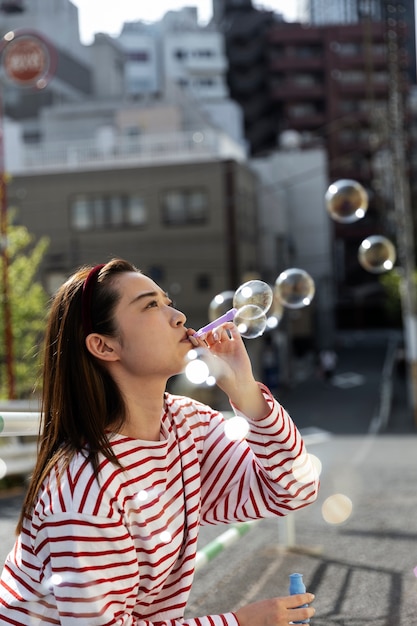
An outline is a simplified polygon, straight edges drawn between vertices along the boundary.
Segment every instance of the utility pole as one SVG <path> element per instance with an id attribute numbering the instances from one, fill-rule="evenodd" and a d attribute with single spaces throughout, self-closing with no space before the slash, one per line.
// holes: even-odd
<path id="1" fill-rule="evenodd" d="M 54 49 L 44 37 L 34 31 L 23 29 L 6 33 L 0 41 L 0 65 L 7 80 L 19 86 L 37 89 L 42 89 L 46 87 L 55 70 L 56 57 Z M 15 377 L 13 335 L 9 272 L 10 259 L 8 247 L 8 207 L 5 162 L 3 99 L 2 96 L 3 86 L 0 85 L 0 240 L 2 262 L 1 275 L 1 304 L 3 313 L 5 357 L 8 399 L 15 399 Z M 0 12 L 23 12 L 22 2 L 14 2 L 10 1 L 0 4 Z"/>
<path id="2" fill-rule="evenodd" d="M 14 365 L 13 342 L 9 280 L 9 266 L 10 262 L 8 248 L 8 217 L 7 194 L 7 187 L 6 174 L 4 164 L 4 135 L 2 110 L 1 93 L 0 94 L 0 241 L 2 262 L 1 265 L 1 294 L 3 315 L 6 376 L 8 399 L 15 399 L 15 384 Z"/>
<path id="3" fill-rule="evenodd" d="M 407 173 L 407 161 L 405 152 L 404 113 L 404 100 L 401 70 L 401 47 L 399 41 L 400 22 L 402 3 L 385 0 L 385 11 L 389 83 L 388 116 L 390 135 L 393 176 L 393 192 L 398 252 L 402 271 L 400 292 L 401 298 L 406 358 L 409 378 L 409 389 L 415 423 L 417 427 L 417 310 L 416 287 L 414 282 L 415 262 L 414 226 L 412 217 L 410 188 Z"/>

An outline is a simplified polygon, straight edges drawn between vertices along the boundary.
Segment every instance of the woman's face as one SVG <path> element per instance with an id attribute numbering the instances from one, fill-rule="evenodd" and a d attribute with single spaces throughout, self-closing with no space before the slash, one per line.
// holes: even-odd
<path id="1" fill-rule="evenodd" d="M 168 295 L 150 278 L 135 272 L 129 272 L 118 275 L 113 284 L 121 296 L 115 310 L 115 323 L 118 330 L 117 338 L 112 340 L 112 346 L 117 354 L 117 360 L 128 375 L 143 377 L 156 376 L 169 377 L 183 370 L 186 354 L 192 347 L 185 325 L 186 317 L 183 313 L 175 309 Z"/>

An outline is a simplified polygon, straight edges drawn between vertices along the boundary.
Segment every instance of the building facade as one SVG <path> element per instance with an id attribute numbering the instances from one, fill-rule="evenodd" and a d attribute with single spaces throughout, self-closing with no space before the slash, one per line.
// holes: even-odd
<path id="1" fill-rule="evenodd" d="M 81 44 L 78 29 L 78 9 L 68 0 L 34 0 L 29 2 L 25 0 L 21 5 L 21 11 L 8 12 L 0 7 L 0 37 L 10 31 L 36 33 L 48 42 L 56 61 L 53 78 L 48 89 L 39 89 L 23 88 L 8 81 L 2 65 L 0 65 L 0 79 L 2 83 L 3 107 L 4 114 L 25 124 L 25 133 L 29 142 L 39 140 L 36 124 L 36 116 L 43 107 L 62 102 L 76 102 L 91 97 L 93 93 L 92 67 L 88 48 Z"/>
<path id="2" fill-rule="evenodd" d="M 337 318 L 339 327 L 362 327 L 387 324 L 384 314 L 384 292 L 377 277 L 364 271 L 358 262 L 358 248 L 365 237 L 376 233 L 394 236 L 392 213 L 393 208 L 382 189 L 383 182 L 389 180 L 389 162 L 382 171 L 375 164 L 384 148 L 389 154 L 389 102 L 392 96 L 391 64 L 388 50 L 387 35 L 394 36 L 399 54 L 395 62 L 399 88 L 398 95 L 406 104 L 410 85 L 408 65 L 414 61 L 406 52 L 413 25 L 404 21 L 404 3 L 397 3 L 386 21 L 374 21 L 367 18 L 358 22 L 318 26 L 310 24 L 289 23 L 273 18 L 269 12 L 255 9 L 249 1 L 239 8 L 225 0 L 223 11 L 227 54 L 229 63 L 228 77 L 231 94 L 242 106 L 246 135 L 252 156 L 262 156 L 274 151 L 283 132 L 298 131 L 304 146 L 322 145 L 328 154 L 328 183 L 341 179 L 353 179 L 361 183 L 368 192 L 370 202 L 366 217 L 355 224 L 332 224 L 333 254 L 337 285 Z M 408 170 L 406 174 L 411 184 L 414 177 Z M 413 148 L 408 142 L 406 149 L 410 155 Z"/>
<path id="3" fill-rule="evenodd" d="M 99 158 L 93 166 L 87 167 L 85 162 L 71 167 L 43 167 L 13 175 L 9 190 L 9 198 L 19 222 L 24 224 L 35 237 L 48 236 L 50 244 L 42 266 L 42 282 L 51 293 L 77 266 L 89 263 L 97 264 L 118 255 L 133 262 L 165 288 L 187 314 L 190 325 L 197 327 L 207 322 L 209 303 L 216 293 L 237 288 L 245 275 L 258 270 L 257 183 L 255 174 L 246 164 L 227 159 L 195 159 L 186 163 L 162 163 L 147 166 L 134 161 L 129 165 L 100 165 Z"/>

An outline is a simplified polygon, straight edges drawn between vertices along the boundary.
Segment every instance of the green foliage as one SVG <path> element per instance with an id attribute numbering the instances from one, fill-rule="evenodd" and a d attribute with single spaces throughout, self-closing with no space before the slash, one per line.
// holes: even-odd
<path id="1" fill-rule="evenodd" d="M 38 242 L 34 242 L 34 238 L 24 226 L 9 225 L 7 238 L 9 261 L 8 279 L 9 287 L 9 298 L 11 313 L 11 323 L 13 339 L 13 346 L 15 389 L 16 398 L 23 399 L 31 395 L 38 377 L 40 356 L 40 347 L 43 336 L 48 296 L 40 283 L 36 281 L 37 271 L 49 244 L 47 238 L 41 238 Z M 0 398 L 8 399 L 5 340 L 1 340 L 0 345 Z M 4 338 L 4 308 L 0 305 L 0 332 Z M 2 304 L 3 294 L 1 294 L 0 304 Z M 2 256 L 1 263 L 5 262 Z"/>
<path id="2" fill-rule="evenodd" d="M 402 273 L 395 269 L 380 276 L 380 282 L 385 290 L 386 298 L 386 306 L 387 314 L 391 322 L 396 325 L 401 325 L 402 315 L 401 293 L 402 283 Z M 417 289 L 417 271 L 415 271 L 413 275 L 413 280 L 414 288 Z"/>

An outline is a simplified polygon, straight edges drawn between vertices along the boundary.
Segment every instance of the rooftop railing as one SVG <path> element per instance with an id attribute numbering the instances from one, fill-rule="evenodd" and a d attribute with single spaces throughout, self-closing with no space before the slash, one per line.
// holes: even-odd
<path id="1" fill-rule="evenodd" d="M 208 160 L 231 159 L 243 161 L 247 158 L 245 148 L 223 132 L 211 129 L 201 131 L 148 134 L 133 137 L 113 136 L 102 138 L 67 141 L 45 142 L 41 144 L 25 146 L 18 161 L 14 163 L 12 174 L 41 173 L 47 171 L 78 170 L 110 168 L 122 168 L 133 166 L 194 162 Z"/>

